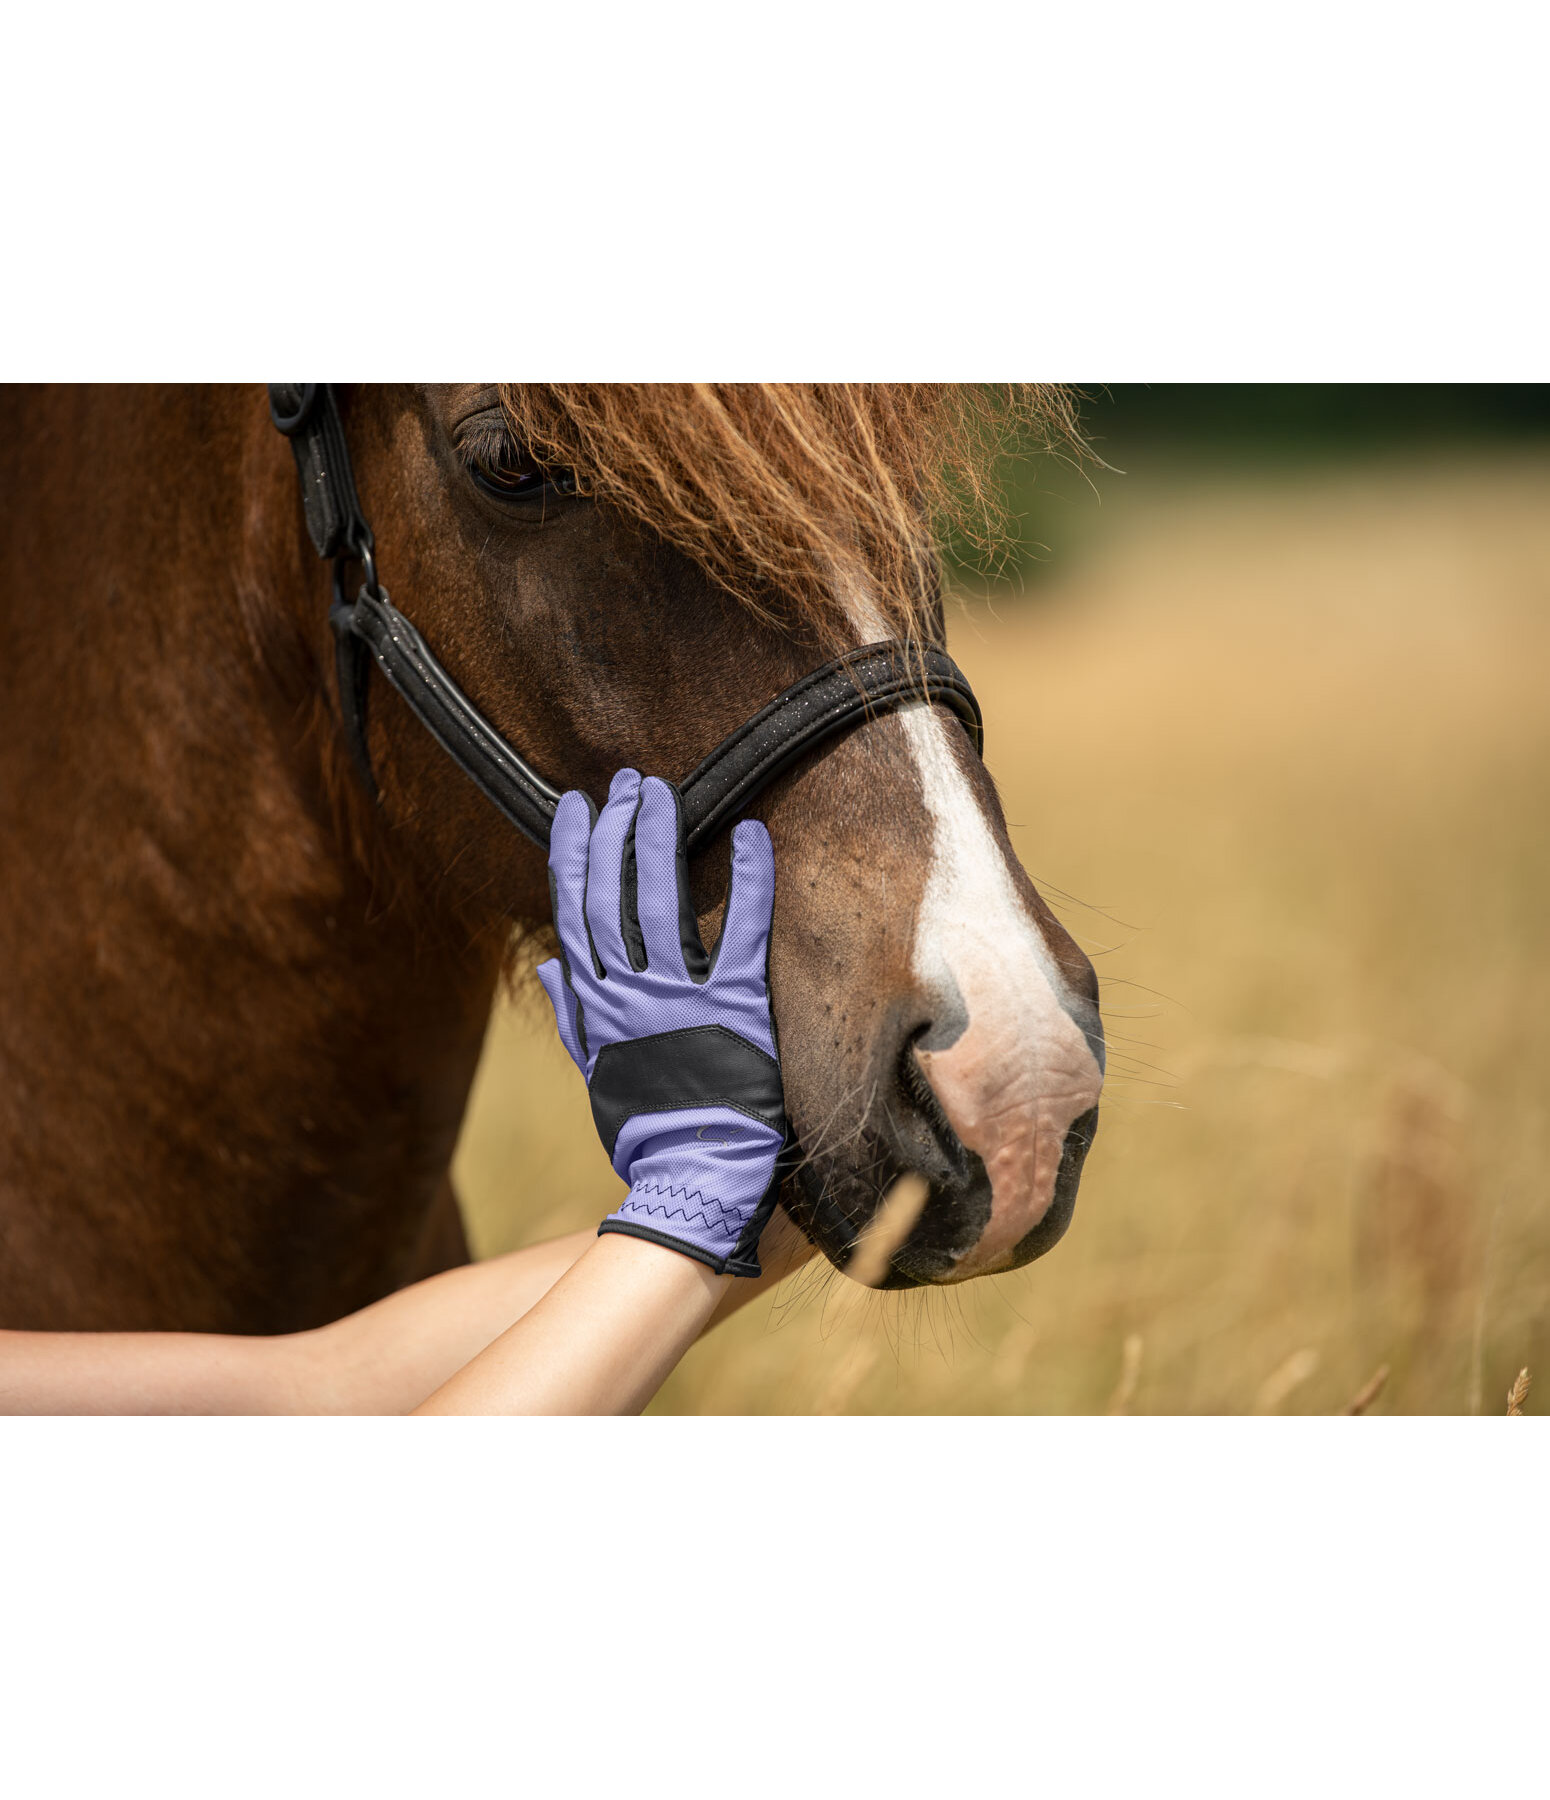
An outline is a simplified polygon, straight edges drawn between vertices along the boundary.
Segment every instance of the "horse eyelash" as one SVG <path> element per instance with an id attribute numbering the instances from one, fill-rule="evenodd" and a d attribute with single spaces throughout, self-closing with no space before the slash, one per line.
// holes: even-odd
<path id="1" fill-rule="evenodd" d="M 456 452 L 465 468 L 471 470 L 481 465 L 495 466 L 516 448 L 515 441 L 505 425 L 491 420 L 472 423 L 460 435 L 456 444 Z"/>

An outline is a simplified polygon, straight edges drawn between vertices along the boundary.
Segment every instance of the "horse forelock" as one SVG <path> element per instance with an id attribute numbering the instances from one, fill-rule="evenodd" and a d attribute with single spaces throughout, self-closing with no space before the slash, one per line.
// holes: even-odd
<path id="1" fill-rule="evenodd" d="M 792 617 L 836 647 L 852 639 L 856 596 L 864 594 L 885 632 L 934 637 L 938 582 L 937 544 L 948 530 L 993 548 L 1005 526 L 993 473 L 997 459 L 1010 444 L 1078 444 L 1074 395 L 1062 386 L 946 384 L 696 384 L 504 384 L 500 391 L 510 429 L 538 459 L 572 470 L 582 491 L 627 513 L 699 564 L 714 580 L 757 615 L 782 620 Z"/>

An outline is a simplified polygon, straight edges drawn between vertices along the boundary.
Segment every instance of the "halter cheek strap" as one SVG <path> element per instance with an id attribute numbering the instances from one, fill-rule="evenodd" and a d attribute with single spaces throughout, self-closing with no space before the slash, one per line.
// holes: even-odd
<path id="1" fill-rule="evenodd" d="M 336 636 L 336 669 L 345 735 L 369 792 L 376 793 L 366 737 L 367 680 L 373 662 L 448 755 L 516 828 L 545 849 L 561 791 L 538 773 L 469 700 L 377 581 L 372 534 L 361 510 L 333 390 L 328 384 L 273 384 L 269 390 L 272 418 L 295 452 L 307 529 L 320 556 L 334 558 L 334 597 L 329 616 Z M 871 716 L 923 701 L 947 706 L 959 717 L 977 754 L 983 750 L 982 714 L 967 680 L 946 652 L 893 640 L 852 650 L 804 676 L 728 736 L 679 785 L 689 851 L 700 848 L 798 758 Z M 354 602 L 345 600 L 345 569 L 359 563 L 364 579 Z"/>

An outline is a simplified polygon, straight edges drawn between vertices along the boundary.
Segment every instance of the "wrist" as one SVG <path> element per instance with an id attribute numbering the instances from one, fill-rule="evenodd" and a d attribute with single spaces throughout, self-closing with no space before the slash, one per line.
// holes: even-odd
<path id="1" fill-rule="evenodd" d="M 617 1235 L 656 1245 L 697 1263 L 718 1275 L 758 1278 L 763 1272 L 753 1251 L 740 1255 L 735 1244 L 728 1248 L 716 1248 L 636 1220 L 632 1217 L 616 1215 L 608 1216 L 598 1227 L 598 1237 Z"/>

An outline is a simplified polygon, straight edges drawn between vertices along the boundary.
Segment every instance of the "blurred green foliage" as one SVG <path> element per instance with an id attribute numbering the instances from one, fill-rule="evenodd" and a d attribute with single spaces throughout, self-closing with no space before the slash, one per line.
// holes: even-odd
<path id="1" fill-rule="evenodd" d="M 1229 453 L 1266 460 L 1336 456 L 1428 440 L 1442 444 L 1550 434 L 1550 384 L 1220 384 L 1127 385 L 1084 390 L 1083 423 L 1100 447 L 1166 443 L 1198 454 Z"/>
<path id="2" fill-rule="evenodd" d="M 1081 420 L 1091 457 L 1045 455 L 1041 445 L 1014 443 L 1002 461 L 1005 535 L 992 551 L 953 534 L 946 545 L 949 574 L 962 586 L 1005 593 L 1034 592 L 1098 529 L 1100 505 L 1139 486 L 1155 491 L 1183 479 L 1289 476 L 1338 462 L 1454 454 L 1502 443 L 1550 440 L 1550 384 L 1244 384 L 1083 385 Z"/>

